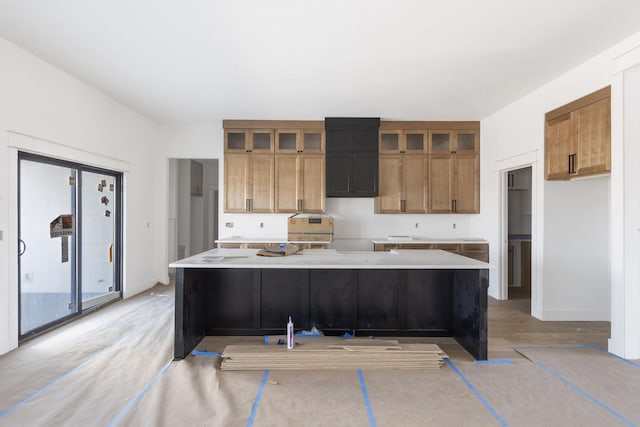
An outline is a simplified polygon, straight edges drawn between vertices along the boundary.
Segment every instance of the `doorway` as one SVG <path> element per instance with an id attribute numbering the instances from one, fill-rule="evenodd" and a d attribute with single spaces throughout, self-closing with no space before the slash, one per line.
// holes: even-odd
<path id="1" fill-rule="evenodd" d="M 218 238 L 218 216 L 219 202 L 218 179 L 218 159 L 168 159 L 169 164 L 168 227 L 168 263 L 205 251 L 216 247 L 215 242 Z M 170 268 L 169 276 L 173 277 L 173 273 Z"/>
<path id="2" fill-rule="evenodd" d="M 121 174 L 115 172 L 66 161 L 20 152 L 18 156 L 18 231 L 19 339 L 23 339 L 46 330 L 83 312 L 118 298 L 121 294 L 121 240 L 122 218 Z"/>
<path id="3" fill-rule="evenodd" d="M 507 172 L 507 264 L 507 299 L 531 299 L 531 268 L 532 190 L 532 169 L 531 166 L 513 170 Z"/>

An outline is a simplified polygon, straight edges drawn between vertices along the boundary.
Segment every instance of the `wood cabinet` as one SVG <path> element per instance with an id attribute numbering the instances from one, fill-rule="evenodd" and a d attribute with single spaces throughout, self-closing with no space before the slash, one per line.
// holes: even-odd
<path id="1" fill-rule="evenodd" d="M 547 113 L 545 117 L 545 179 L 550 180 L 567 180 L 572 178 L 600 174 L 609 173 L 611 168 L 610 147 L 611 122 L 610 86 L 600 90 Z"/>
<path id="2" fill-rule="evenodd" d="M 277 129 L 275 133 L 276 137 L 275 174 L 275 212 L 282 213 L 293 213 L 297 212 L 314 213 L 322 213 L 325 209 L 325 163 L 324 154 L 325 138 L 323 129 Z"/>
<path id="3" fill-rule="evenodd" d="M 479 213 L 479 136 L 477 131 L 472 130 L 442 131 L 438 130 L 429 132 L 429 162 L 428 166 L 429 200 L 429 213 Z"/>
<path id="4" fill-rule="evenodd" d="M 284 212 L 291 213 L 298 212 L 321 213 L 325 208 L 325 173 L 324 158 L 325 136 L 322 121 L 229 121 L 225 120 L 223 124 L 225 131 L 225 157 L 224 176 L 225 212 L 239 213 L 244 212 Z"/>
<path id="5" fill-rule="evenodd" d="M 485 262 L 489 262 L 489 245 L 486 243 L 430 243 L 408 242 L 406 243 L 378 243 L 374 244 L 374 251 L 386 251 L 400 249 L 438 249 L 465 256 Z"/>
<path id="6" fill-rule="evenodd" d="M 225 212 L 254 212 L 258 213 L 273 212 L 274 177 L 273 138 L 273 129 L 234 129 L 225 131 L 224 201 Z"/>
<path id="7" fill-rule="evenodd" d="M 379 161 L 379 195 L 375 200 L 375 213 L 426 213 L 428 209 L 427 198 L 428 194 L 427 179 L 427 168 L 428 162 L 426 152 L 428 131 L 380 130 Z"/>
<path id="8" fill-rule="evenodd" d="M 273 212 L 274 176 L 274 159 L 272 154 L 254 153 L 246 153 L 244 154 L 229 154 L 225 155 L 224 179 L 225 183 L 224 193 L 225 197 L 225 212 L 253 212 L 258 213 Z"/>

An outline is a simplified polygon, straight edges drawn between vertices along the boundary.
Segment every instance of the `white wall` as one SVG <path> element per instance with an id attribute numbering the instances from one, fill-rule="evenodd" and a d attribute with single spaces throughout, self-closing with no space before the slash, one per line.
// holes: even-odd
<path id="1" fill-rule="evenodd" d="M 82 82 L 53 67 L 3 39 L 0 39 L 0 150 L 0 229 L 4 233 L 0 245 L 0 355 L 17 346 L 18 296 L 17 273 L 17 147 L 25 147 L 45 155 L 53 155 L 78 162 L 125 171 L 124 187 L 125 257 L 124 292 L 125 298 L 138 293 L 161 280 L 166 280 L 166 257 L 160 258 L 166 245 L 166 223 L 158 220 L 166 218 L 166 203 L 159 207 L 156 193 L 166 188 L 165 172 L 157 145 L 160 141 L 159 128 L 150 120 L 98 92 Z M 36 138 L 21 136 L 10 131 L 30 135 Z"/>
<path id="2" fill-rule="evenodd" d="M 611 176 L 612 190 L 611 208 L 612 228 L 611 238 L 612 254 L 612 332 L 608 350 L 625 358 L 640 359 L 640 269 L 640 193 L 637 189 L 640 181 L 640 169 L 637 165 L 640 160 L 640 81 L 640 33 L 619 45 L 619 55 L 614 55 L 615 69 L 614 83 L 612 89 L 612 172 Z"/>
<path id="3" fill-rule="evenodd" d="M 481 121 L 481 214 L 471 225 L 472 230 L 483 230 L 490 242 L 492 262 L 500 272 L 505 258 L 501 252 L 500 227 L 501 210 L 500 191 L 502 184 L 500 165 L 525 154 L 534 161 L 533 188 L 535 211 L 532 218 L 532 248 L 534 262 L 532 276 L 532 314 L 542 319 L 587 320 L 610 320 L 609 243 L 608 235 L 609 219 L 604 212 L 608 209 L 610 193 L 607 178 L 562 183 L 544 181 L 544 113 L 610 84 L 612 80 L 611 52 L 605 52 L 552 81 L 521 99 Z M 491 274 L 489 291 L 492 296 L 501 297 L 500 274 Z M 582 238 L 588 232 L 589 239 Z M 579 277 L 571 274 L 581 272 Z"/>

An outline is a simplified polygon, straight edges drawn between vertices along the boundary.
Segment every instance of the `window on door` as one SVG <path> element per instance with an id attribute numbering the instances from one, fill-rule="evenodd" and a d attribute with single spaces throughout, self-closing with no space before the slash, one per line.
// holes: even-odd
<path id="1" fill-rule="evenodd" d="M 80 314 L 87 309 L 101 305 L 121 297 L 121 174 L 84 165 L 19 152 L 19 311 L 20 315 L 19 334 L 21 339 L 40 332 Z"/>

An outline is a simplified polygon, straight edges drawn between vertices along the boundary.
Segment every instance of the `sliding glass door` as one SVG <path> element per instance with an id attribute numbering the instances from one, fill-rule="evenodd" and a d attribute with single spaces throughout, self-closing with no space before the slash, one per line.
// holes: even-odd
<path id="1" fill-rule="evenodd" d="M 115 172 L 106 171 L 79 164 L 20 153 L 19 158 L 19 259 L 20 337 L 24 338 L 44 330 L 81 313 L 88 309 L 120 297 L 121 269 L 121 175 Z"/>
<path id="2" fill-rule="evenodd" d="M 108 174 L 82 170 L 81 175 L 81 238 L 80 245 L 81 251 L 80 264 L 82 291 L 82 310 L 110 301 L 114 294 L 119 294 L 115 285 L 115 277 L 118 269 L 116 263 L 119 258 L 116 244 L 119 201 L 119 184 L 116 176 Z"/>

